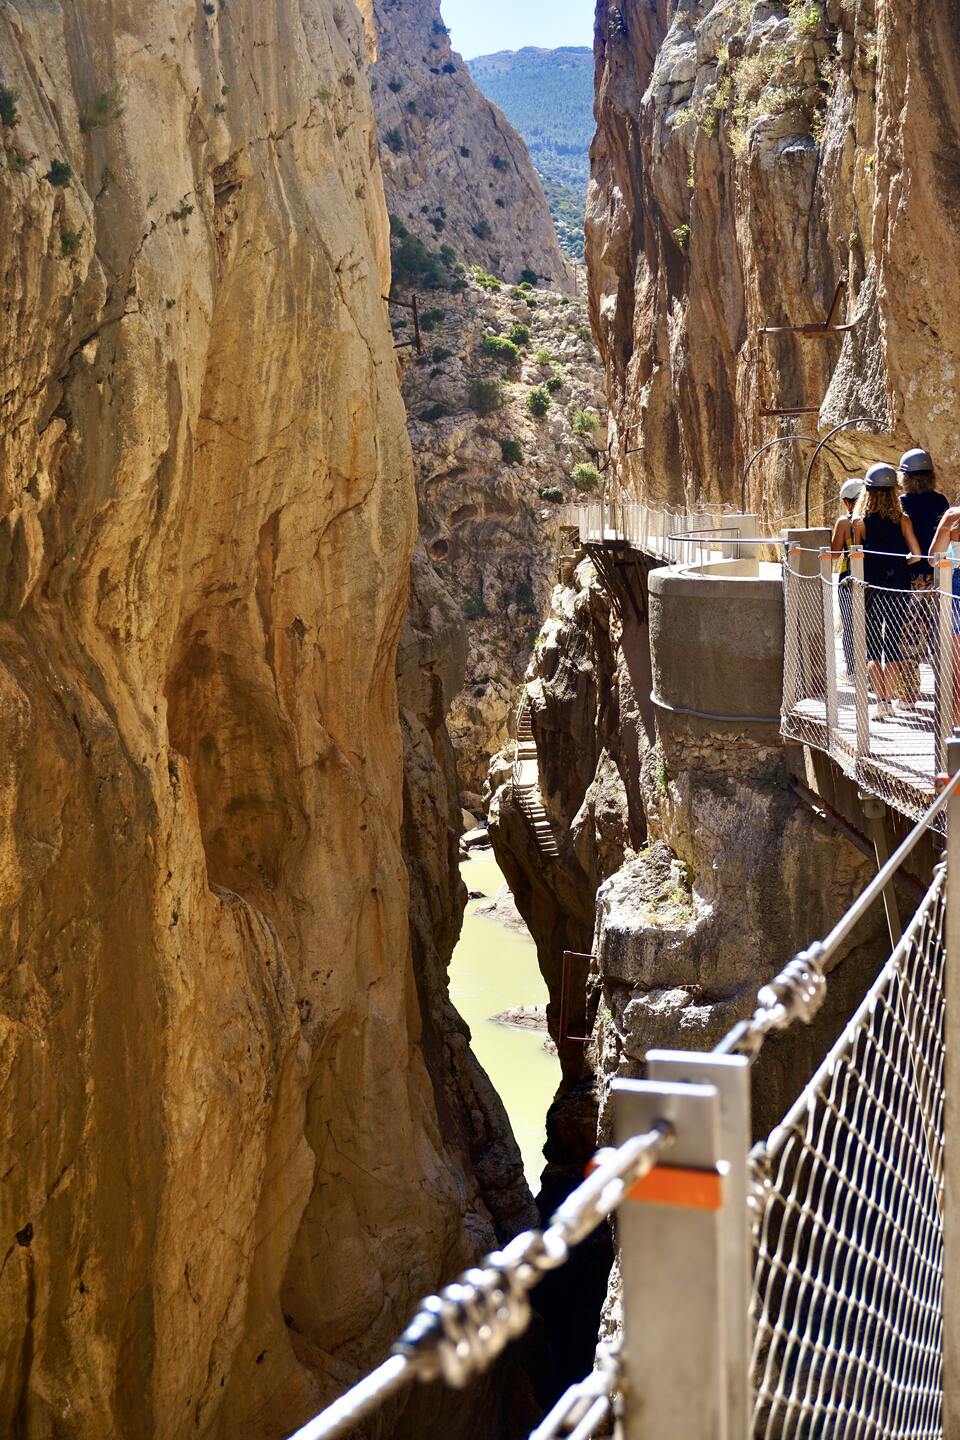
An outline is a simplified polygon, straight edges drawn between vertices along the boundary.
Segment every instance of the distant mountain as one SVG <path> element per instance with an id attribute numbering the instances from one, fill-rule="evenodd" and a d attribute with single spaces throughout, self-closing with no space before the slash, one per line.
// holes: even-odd
<path id="1" fill-rule="evenodd" d="M 504 51 L 470 60 L 467 65 L 478 86 L 499 107 L 523 137 L 541 177 L 564 250 L 578 258 L 583 255 L 583 212 L 589 172 L 588 154 L 594 128 L 594 57 L 591 48 L 566 47 L 555 49 L 528 47 L 515 52 Z"/>

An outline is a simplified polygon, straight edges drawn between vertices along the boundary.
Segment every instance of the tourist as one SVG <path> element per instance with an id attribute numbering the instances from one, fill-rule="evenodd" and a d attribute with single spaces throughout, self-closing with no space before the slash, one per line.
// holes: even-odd
<path id="1" fill-rule="evenodd" d="M 929 557 L 935 564 L 945 557 L 952 563 L 952 589 L 954 598 L 952 604 L 953 666 L 953 700 L 954 726 L 960 725 L 960 506 L 948 508 L 943 514 L 930 548 Z"/>
<path id="2" fill-rule="evenodd" d="M 910 576 L 911 598 L 901 646 L 898 699 L 906 704 L 916 704 L 920 692 L 920 662 L 931 659 L 935 623 L 934 572 L 927 560 L 923 560 L 912 569 Z M 932 458 L 924 449 L 911 449 L 902 456 L 899 467 L 903 491 L 902 506 L 912 523 L 921 553 L 925 558 L 929 552 L 940 521 L 949 504 L 948 500 L 937 488 Z"/>
<path id="3" fill-rule="evenodd" d="M 867 471 L 863 491 L 856 505 L 853 526 L 854 544 L 864 548 L 864 563 L 868 672 L 878 702 L 876 713 L 878 719 L 888 718 L 893 712 L 892 703 L 898 686 L 901 636 L 906 616 L 906 600 L 908 588 L 908 563 L 916 563 L 922 558 L 911 521 L 903 509 L 897 489 L 898 475 L 894 468 L 885 464 L 875 464 Z"/>
<path id="4" fill-rule="evenodd" d="M 854 653 L 853 644 L 851 576 L 849 554 L 853 541 L 853 514 L 854 506 L 863 489 L 863 479 L 850 477 L 841 487 L 839 497 L 845 508 L 844 512 L 837 520 L 834 527 L 831 544 L 834 557 L 842 557 L 838 585 L 838 597 L 841 619 L 843 652 L 847 680 L 853 680 Z"/>

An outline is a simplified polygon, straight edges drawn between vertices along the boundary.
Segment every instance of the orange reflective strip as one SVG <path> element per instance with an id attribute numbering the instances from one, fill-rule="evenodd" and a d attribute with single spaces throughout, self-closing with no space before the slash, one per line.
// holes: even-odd
<path id="1" fill-rule="evenodd" d="M 643 1203 L 671 1206 L 714 1212 L 721 1211 L 723 1202 L 723 1176 L 719 1171 L 662 1166 L 658 1166 L 631 1186 L 625 1198 Z M 587 1168 L 588 1175 L 597 1167 L 592 1161 Z"/>

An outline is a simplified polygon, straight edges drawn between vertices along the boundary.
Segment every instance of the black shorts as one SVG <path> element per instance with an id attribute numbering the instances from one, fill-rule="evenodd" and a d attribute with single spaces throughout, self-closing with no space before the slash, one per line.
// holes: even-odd
<path id="1" fill-rule="evenodd" d="M 865 595 L 867 656 L 869 660 L 882 663 L 898 662 L 902 657 L 901 637 L 906 617 L 908 599 L 907 592 L 876 589 L 867 586 Z"/>

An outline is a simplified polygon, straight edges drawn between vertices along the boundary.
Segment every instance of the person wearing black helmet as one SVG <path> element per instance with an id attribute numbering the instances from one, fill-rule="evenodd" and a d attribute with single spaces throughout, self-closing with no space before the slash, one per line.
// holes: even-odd
<path id="1" fill-rule="evenodd" d="M 902 628 L 906 616 L 907 564 L 919 562 L 921 555 L 912 523 L 903 510 L 897 490 L 897 472 L 889 465 L 875 464 L 867 471 L 863 492 L 856 506 L 853 528 L 854 543 L 864 548 L 864 578 L 866 585 L 867 654 L 869 675 L 878 701 L 876 714 L 878 719 L 890 718 L 898 683 Z"/>
<path id="2" fill-rule="evenodd" d="M 919 698 L 921 662 L 932 658 L 935 614 L 931 596 L 935 585 L 933 570 L 925 558 L 913 568 L 910 577 L 911 601 L 902 638 L 898 691 L 898 699 L 905 704 L 915 704 Z M 902 507 L 911 520 L 922 555 L 928 555 L 941 518 L 950 505 L 947 499 L 937 488 L 933 462 L 927 451 L 917 448 L 906 451 L 900 460 L 899 469 L 903 490 Z"/>

